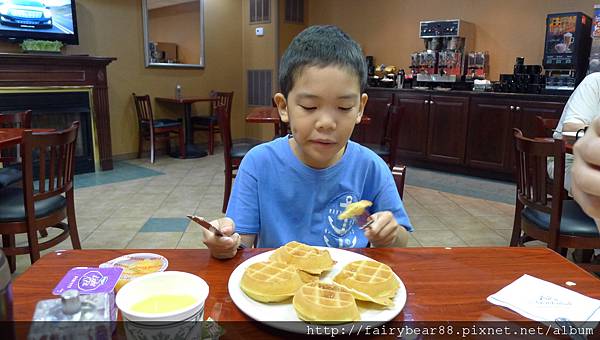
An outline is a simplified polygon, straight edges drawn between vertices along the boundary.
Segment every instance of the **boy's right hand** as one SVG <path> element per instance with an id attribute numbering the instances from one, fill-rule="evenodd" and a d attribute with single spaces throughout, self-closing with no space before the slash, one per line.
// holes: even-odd
<path id="1" fill-rule="evenodd" d="M 217 219 L 210 222 L 210 223 L 222 232 L 226 236 L 219 237 L 210 231 L 203 228 L 201 230 L 203 231 L 204 237 L 203 243 L 207 246 L 210 251 L 212 256 L 219 259 L 226 259 L 231 258 L 236 255 L 238 247 L 241 241 L 239 234 L 235 233 L 235 224 L 233 220 L 227 217 Z"/>

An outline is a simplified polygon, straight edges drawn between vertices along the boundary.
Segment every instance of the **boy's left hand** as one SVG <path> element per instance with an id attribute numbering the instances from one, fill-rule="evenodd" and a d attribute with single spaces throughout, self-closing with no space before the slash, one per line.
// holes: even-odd
<path id="1" fill-rule="evenodd" d="M 407 233 L 403 226 L 398 224 L 393 215 L 390 211 L 383 211 L 372 214 L 370 217 L 374 222 L 369 227 L 365 229 L 365 235 L 372 245 L 374 247 L 402 247 L 406 245 L 407 238 L 402 237 L 403 233 Z"/>

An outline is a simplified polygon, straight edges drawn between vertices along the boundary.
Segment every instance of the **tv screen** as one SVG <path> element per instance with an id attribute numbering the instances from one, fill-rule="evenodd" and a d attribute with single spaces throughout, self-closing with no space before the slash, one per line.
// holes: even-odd
<path id="1" fill-rule="evenodd" d="M 75 0 L 0 0 L 0 38 L 21 41 L 25 39 L 50 40 L 58 40 L 68 44 L 77 45 L 78 41 Z"/>

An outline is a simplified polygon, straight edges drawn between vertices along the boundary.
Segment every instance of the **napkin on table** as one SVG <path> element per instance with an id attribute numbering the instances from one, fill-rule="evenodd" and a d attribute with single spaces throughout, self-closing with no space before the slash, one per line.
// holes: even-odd
<path id="1" fill-rule="evenodd" d="M 506 307 L 518 313 L 523 316 L 533 320 L 542 322 L 547 321 L 554 321 L 558 318 L 564 318 L 575 322 L 600 321 L 600 300 L 591 298 L 555 284 L 525 274 L 496 293 L 488 297 L 487 300 L 494 304 Z"/>

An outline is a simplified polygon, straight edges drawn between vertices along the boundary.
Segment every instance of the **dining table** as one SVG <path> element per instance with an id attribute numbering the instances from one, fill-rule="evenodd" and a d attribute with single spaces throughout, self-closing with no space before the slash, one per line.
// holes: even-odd
<path id="1" fill-rule="evenodd" d="M 14 146 L 20 144 L 22 140 L 23 132 L 27 129 L 19 128 L 0 128 L 0 148 L 6 148 Z M 35 133 L 44 132 L 49 132 L 55 129 L 29 129 Z"/>
<path id="2" fill-rule="evenodd" d="M 520 326 L 536 327 L 540 325 L 509 309 L 490 303 L 486 299 L 525 274 L 536 277 L 596 299 L 600 298 L 600 280 L 548 248 L 538 247 L 426 247 L 422 248 L 364 248 L 347 250 L 363 255 L 386 264 L 396 273 L 406 288 L 406 304 L 388 325 L 419 327 L 443 327 L 446 332 L 452 327 L 456 331 L 464 327 L 468 329 L 485 326 Z M 236 339 L 253 338 L 279 338 L 291 336 L 286 332 L 254 320 L 239 309 L 229 293 L 228 284 L 230 276 L 237 266 L 257 255 L 272 250 L 264 248 L 246 248 L 238 251 L 233 258 L 225 260 L 213 258 L 207 249 L 177 249 L 61 250 L 48 253 L 17 277 L 13 284 L 14 308 L 14 320 L 19 321 L 31 321 L 37 301 L 53 298 L 52 290 L 69 269 L 79 266 L 96 267 L 102 263 L 126 254 L 142 252 L 150 252 L 164 256 L 168 261 L 168 270 L 188 272 L 201 277 L 207 282 L 210 290 L 204 309 L 204 317 L 216 321 L 225 331 L 226 338 Z M 265 315 L 265 318 L 277 319 L 277 315 Z"/>
<path id="3" fill-rule="evenodd" d="M 192 104 L 200 102 L 213 102 L 218 100 L 217 98 L 195 97 L 183 97 L 179 98 L 173 97 L 157 97 L 154 99 L 158 102 L 183 106 L 183 117 L 185 136 L 186 154 L 186 158 L 199 158 L 204 157 L 208 154 L 204 147 L 193 143 L 193 132 L 191 118 Z M 173 153 L 173 157 L 179 158 L 179 152 Z"/>
<path id="4" fill-rule="evenodd" d="M 246 116 L 245 121 L 249 123 L 261 123 L 274 124 L 274 136 L 283 136 L 287 134 L 287 124 L 281 122 L 279 112 L 277 107 L 269 106 L 260 106 L 258 107 L 253 107 L 247 112 Z M 366 125 L 370 123 L 371 119 L 368 115 L 363 115 L 360 124 Z"/>

